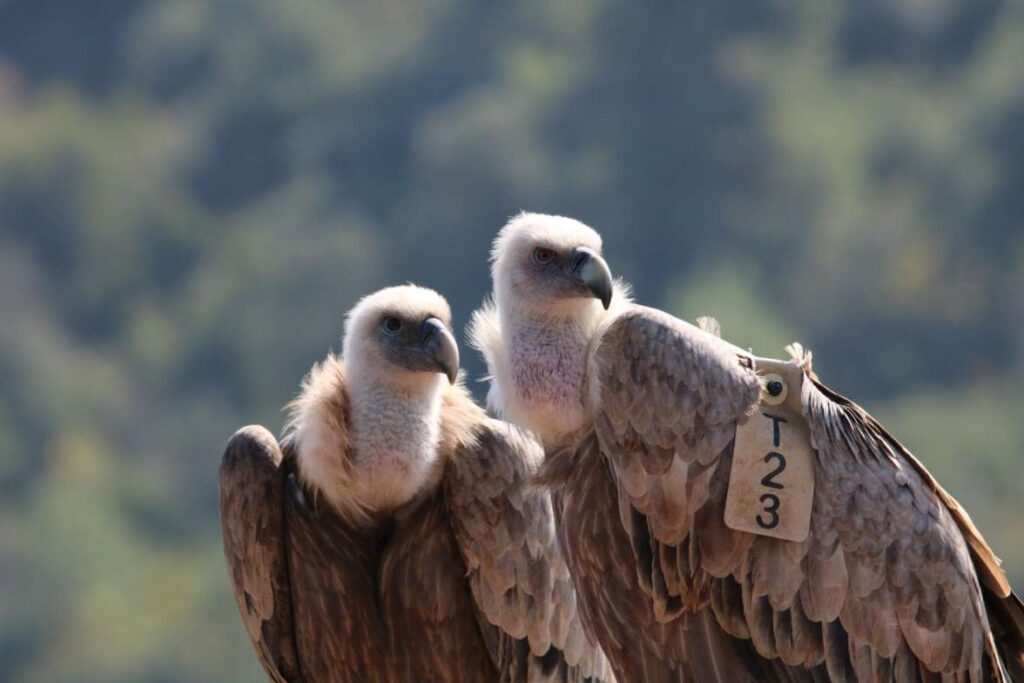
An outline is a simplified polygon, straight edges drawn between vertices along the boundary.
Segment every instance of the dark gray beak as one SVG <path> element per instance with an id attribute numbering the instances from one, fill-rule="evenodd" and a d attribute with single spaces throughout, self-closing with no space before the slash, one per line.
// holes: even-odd
<path id="1" fill-rule="evenodd" d="M 421 327 L 420 345 L 424 353 L 436 364 L 439 371 L 444 373 L 453 385 L 456 381 L 459 369 L 459 352 L 457 343 L 446 325 L 436 317 L 428 317 L 422 322 Z"/>
<path id="2" fill-rule="evenodd" d="M 572 257 L 572 275 L 581 282 L 595 298 L 600 300 L 605 310 L 609 308 L 613 292 L 613 283 L 610 270 L 604 259 L 593 250 L 583 247 L 579 247 L 574 250 Z"/>

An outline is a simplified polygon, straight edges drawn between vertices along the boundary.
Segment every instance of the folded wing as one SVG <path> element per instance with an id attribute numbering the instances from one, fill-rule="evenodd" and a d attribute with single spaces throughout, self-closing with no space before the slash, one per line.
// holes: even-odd
<path id="1" fill-rule="evenodd" d="M 544 457 L 540 446 L 511 425 L 488 419 L 478 428 L 477 439 L 460 447 L 450 461 L 444 484 L 452 527 L 467 570 L 472 595 L 484 621 L 500 630 L 489 642 L 503 674 L 515 680 L 611 680 L 608 666 L 599 648 L 585 637 L 576 606 L 576 597 L 567 568 L 557 542 L 549 493 L 528 485 L 531 473 Z"/>
<path id="2" fill-rule="evenodd" d="M 388 680 L 385 634 L 375 600 L 375 578 L 372 560 L 379 542 L 375 531 L 356 531 L 325 505 L 313 506 L 290 471 L 294 458 L 282 452 L 275 438 L 263 427 L 247 427 L 234 434 L 223 457 L 220 475 L 221 515 L 224 548 L 234 594 L 249 637 L 264 668 L 272 680 L 291 683 L 306 681 L 354 682 Z"/>
<path id="3" fill-rule="evenodd" d="M 220 472 L 220 502 L 223 543 L 234 595 L 248 635 L 267 674 L 279 683 L 303 680 L 299 670 L 291 613 L 292 608 L 285 547 L 284 510 L 284 477 L 281 469 L 282 455 L 276 439 L 264 428 L 251 426 L 241 429 L 231 439 L 223 457 Z"/>
<path id="4" fill-rule="evenodd" d="M 726 528 L 724 514 L 735 431 L 756 408 L 760 390 L 753 357 L 716 337 L 663 313 L 635 306 L 618 317 L 604 333 L 595 353 L 598 444 L 612 469 L 618 490 L 621 522 L 631 540 L 640 585 L 651 598 L 658 619 L 669 624 L 686 612 L 709 607 L 728 634 L 751 641 L 759 655 L 797 668 L 824 665 L 835 680 L 917 680 L 939 671 L 967 681 L 1003 675 L 1015 647 L 1019 659 L 1020 612 L 996 560 L 959 505 L 939 487 L 918 462 L 864 411 L 807 376 L 799 400 L 812 436 L 815 487 L 810 536 L 798 544 Z"/>

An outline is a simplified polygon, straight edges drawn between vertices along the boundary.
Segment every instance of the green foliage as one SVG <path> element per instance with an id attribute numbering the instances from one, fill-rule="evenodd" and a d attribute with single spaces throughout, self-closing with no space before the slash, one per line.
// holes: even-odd
<path id="1" fill-rule="evenodd" d="M 1016 587 L 1024 588 L 1024 533 L 1017 499 L 1024 485 L 1021 381 L 1024 377 L 1024 101 L 1018 83 L 1024 48 L 1024 15 L 1015 4 L 989 0 L 689 4 L 401 2 L 118 0 L 93 10 L 78 2 L 0 1 L 0 476 L 0 679 L 33 681 L 255 681 L 260 675 L 234 608 L 219 548 L 215 475 L 221 448 L 234 428 L 253 421 L 280 428 L 280 409 L 310 364 L 338 343 L 344 309 L 374 287 L 410 280 L 442 289 L 462 323 L 488 291 L 486 252 L 497 226 L 521 208 L 577 215 L 602 231 L 613 270 L 635 284 L 639 299 L 686 316 L 715 315 L 728 338 L 763 355 L 782 356 L 782 344 L 799 339 L 815 351 L 816 369 L 829 384 L 875 411 L 965 505 L 1006 563 Z M 471 374 L 480 375 L 480 361 L 465 353 Z"/>
<path id="2" fill-rule="evenodd" d="M 670 289 L 674 294 L 669 300 L 667 309 L 684 319 L 695 320 L 699 317 L 709 315 L 717 319 L 722 327 L 723 337 L 743 348 L 753 349 L 758 355 L 778 356 L 786 345 L 801 338 L 795 331 L 793 323 L 786 319 L 788 312 L 784 303 L 768 298 L 758 285 L 759 272 L 753 264 L 730 261 L 693 275 L 686 280 L 686 284 Z"/>

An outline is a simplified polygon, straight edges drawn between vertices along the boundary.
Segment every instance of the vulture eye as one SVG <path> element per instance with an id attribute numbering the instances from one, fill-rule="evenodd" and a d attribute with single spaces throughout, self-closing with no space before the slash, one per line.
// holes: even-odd
<path id="1" fill-rule="evenodd" d="M 402 330 L 403 324 L 399 318 L 392 316 L 385 316 L 381 322 L 381 327 L 387 334 L 396 334 Z"/>
<path id="2" fill-rule="evenodd" d="M 764 376 L 763 383 L 764 392 L 763 401 L 770 405 L 780 405 L 785 401 L 788 395 L 788 387 L 785 381 L 780 375 L 774 374 Z"/>
<path id="3" fill-rule="evenodd" d="M 553 250 L 541 247 L 537 247 L 533 253 L 533 260 L 540 265 L 545 265 L 552 262 L 555 257 L 555 253 Z"/>

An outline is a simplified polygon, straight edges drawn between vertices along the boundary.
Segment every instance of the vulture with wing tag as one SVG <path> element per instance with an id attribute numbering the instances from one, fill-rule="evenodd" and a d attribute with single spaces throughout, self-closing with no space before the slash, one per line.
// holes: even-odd
<path id="1" fill-rule="evenodd" d="M 523 213 L 501 229 L 493 251 L 494 299 L 475 315 L 471 335 L 486 359 L 492 376 L 488 404 L 502 416 L 535 432 L 545 444 L 546 460 L 539 479 L 553 490 L 559 534 L 577 592 L 583 624 L 602 646 L 620 681 L 984 681 L 1024 680 L 1024 611 L 993 554 L 963 509 L 937 483 L 913 455 L 860 407 L 825 387 L 812 372 L 809 354 L 794 346 L 792 362 L 758 359 L 719 338 L 713 321 L 694 327 L 665 313 L 630 303 L 624 287 L 612 280 L 597 232 L 572 219 Z"/>
<path id="2" fill-rule="evenodd" d="M 386 289 L 364 298 L 348 316 L 342 358 L 331 356 L 312 370 L 293 404 L 283 447 L 262 427 L 244 428 L 231 439 L 223 459 L 220 478 L 223 541 L 233 589 L 247 632 L 268 675 L 275 681 L 558 681 L 608 678 L 606 661 L 582 631 L 567 566 L 558 549 L 549 495 L 527 487 L 529 475 L 542 458 L 541 447 L 513 426 L 486 417 L 457 381 L 458 350 L 452 334 L 449 306 L 437 293 L 411 285 Z"/>

